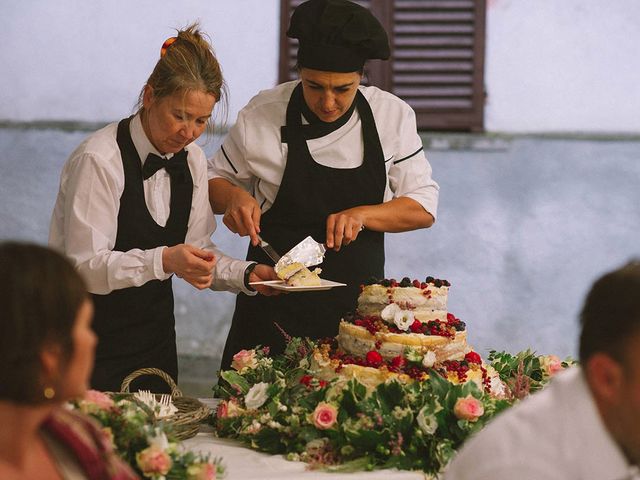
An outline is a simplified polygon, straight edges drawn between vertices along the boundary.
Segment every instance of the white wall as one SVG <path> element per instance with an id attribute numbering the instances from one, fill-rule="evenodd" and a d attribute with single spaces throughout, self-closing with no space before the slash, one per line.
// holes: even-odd
<path id="1" fill-rule="evenodd" d="M 485 83 L 487 91 L 485 126 L 488 131 L 523 132 L 615 132 L 640 133 L 640 55 L 637 48 L 640 43 L 640 0 L 616 0 L 609 2 L 598 0 L 488 0 Z"/>
<path id="2" fill-rule="evenodd" d="M 172 30 L 198 18 L 212 38 L 231 90 L 229 122 L 233 122 L 237 112 L 258 90 L 273 86 L 277 80 L 279 13 L 279 0 L 102 0 L 28 0 L 8 3 L 3 9 L 0 21 L 3 42 L 0 51 L 0 120 L 28 121 L 38 119 L 94 121 L 115 120 L 130 112 L 140 90 L 158 57 L 161 43 L 172 34 Z M 485 84 L 488 93 L 485 120 L 487 131 L 522 132 L 615 132 L 640 133 L 640 56 L 634 47 L 640 43 L 640 0 L 616 0 L 610 3 L 599 0 L 488 0 Z"/>
<path id="3" fill-rule="evenodd" d="M 273 86 L 277 81 L 277 69 L 279 30 L 279 0 L 107 0 L 97 1 L 75 0 L 27 0 L 3 4 L 0 20 L 0 29 L 3 39 L 0 55 L 0 120 L 27 121 L 44 119 L 51 120 L 110 121 L 119 119 L 131 112 L 140 91 L 159 57 L 160 48 L 165 39 L 175 34 L 175 30 L 197 19 L 209 35 L 221 63 L 230 93 L 229 122 L 233 122 L 239 109 L 259 90 Z"/>

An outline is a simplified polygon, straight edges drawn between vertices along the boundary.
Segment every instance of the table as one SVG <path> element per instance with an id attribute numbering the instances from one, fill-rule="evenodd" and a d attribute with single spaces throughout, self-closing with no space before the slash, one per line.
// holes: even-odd
<path id="1" fill-rule="evenodd" d="M 273 455 L 249 449 L 236 440 L 218 438 L 214 436 L 212 426 L 202 425 L 200 431 L 196 436 L 182 442 L 184 447 L 195 452 L 209 453 L 213 456 L 222 457 L 226 470 L 225 480 L 326 480 L 337 479 L 360 480 L 387 480 L 391 478 L 399 480 L 423 480 L 431 478 L 420 472 L 413 472 L 394 470 L 380 470 L 369 472 L 343 473 L 330 473 L 321 471 L 309 470 L 306 463 L 286 460 L 283 455 Z M 205 404 L 213 408 L 217 403 L 217 399 L 199 399 Z"/>

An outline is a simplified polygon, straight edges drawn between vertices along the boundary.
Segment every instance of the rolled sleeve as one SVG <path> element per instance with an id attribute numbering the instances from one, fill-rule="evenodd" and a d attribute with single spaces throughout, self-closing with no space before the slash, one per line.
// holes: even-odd
<path id="1" fill-rule="evenodd" d="M 421 138 L 418 134 L 414 111 L 406 103 L 397 132 L 397 142 L 395 151 L 392 157 L 388 162 L 388 171 L 389 185 L 394 197 L 409 197 L 417 202 L 436 219 L 439 193 L 439 186 L 432 178 L 432 168 L 424 152 Z"/>

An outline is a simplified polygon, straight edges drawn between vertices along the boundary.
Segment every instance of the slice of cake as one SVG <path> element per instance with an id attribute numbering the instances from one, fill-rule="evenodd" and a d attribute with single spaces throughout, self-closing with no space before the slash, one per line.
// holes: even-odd
<path id="1" fill-rule="evenodd" d="M 300 262 L 295 262 L 275 271 L 276 273 L 288 286 L 321 286 L 321 281 L 319 274 L 321 273 L 321 269 L 317 268 L 311 271 Z"/>

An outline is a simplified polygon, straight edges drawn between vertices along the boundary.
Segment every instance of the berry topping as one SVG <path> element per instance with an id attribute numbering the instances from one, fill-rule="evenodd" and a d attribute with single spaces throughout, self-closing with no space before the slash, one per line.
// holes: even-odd
<path id="1" fill-rule="evenodd" d="M 398 355 L 391 360 L 391 365 L 396 368 L 400 369 L 406 366 L 406 360 L 403 356 L 399 355 Z"/>
<path id="2" fill-rule="evenodd" d="M 481 364 L 482 362 L 481 358 L 479 354 L 473 351 L 469 351 L 465 356 L 465 359 L 468 363 Z"/>
<path id="3" fill-rule="evenodd" d="M 373 351 L 369 351 L 366 355 L 366 361 L 368 365 L 374 367 L 378 367 L 382 364 L 383 360 L 383 359 L 379 352 L 372 350 Z"/>

